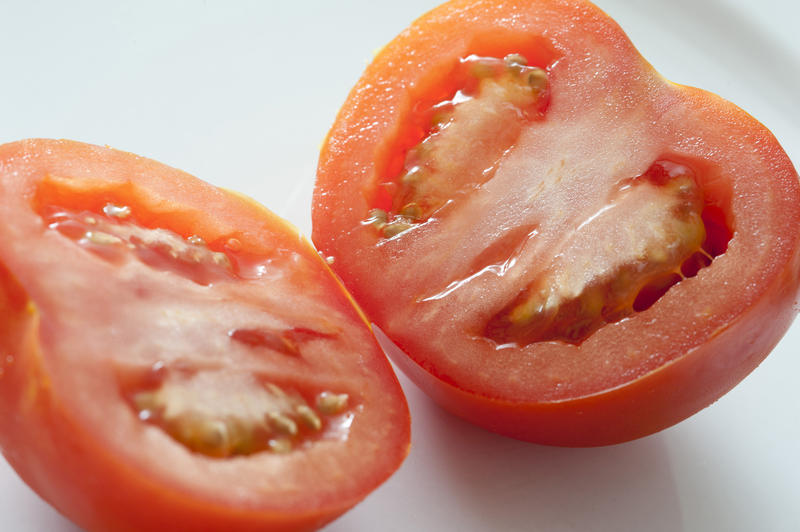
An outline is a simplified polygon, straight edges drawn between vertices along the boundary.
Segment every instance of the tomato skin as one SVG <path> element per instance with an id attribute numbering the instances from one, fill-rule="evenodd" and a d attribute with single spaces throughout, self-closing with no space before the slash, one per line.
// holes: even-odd
<path id="1" fill-rule="evenodd" d="M 0 350 L 4 357 L 0 379 L 0 449 L 13 468 L 40 496 L 85 530 L 314 531 L 355 505 L 397 469 L 409 450 L 410 418 L 399 384 L 357 307 L 316 251 L 288 224 L 252 200 L 210 186 L 182 172 L 129 153 L 68 141 L 31 140 L 0 146 L 0 189 L 5 197 L 0 207 L 12 222 L 5 225 L 0 243 Z M 271 253 L 274 259 L 291 252 L 298 269 L 289 269 L 285 277 L 290 285 L 305 285 L 332 314 L 347 337 L 328 345 L 359 346 L 359 350 L 332 364 L 337 372 L 349 367 L 352 374 L 339 377 L 363 385 L 365 402 L 354 416 L 348 437 L 314 444 L 282 456 L 265 453 L 220 459 L 193 453 L 151 425 L 145 425 L 127 402 L 117 380 L 128 343 L 114 341 L 127 326 L 130 338 L 148 341 L 147 329 L 135 329 L 150 318 L 136 315 L 136 305 L 151 297 L 146 284 L 129 300 L 113 300 L 114 268 L 43 227 L 34 209 L 41 203 L 99 211 L 109 199 L 130 205 L 143 225 L 168 227 L 182 235 L 200 234 L 209 242 L 225 235 L 234 235 L 248 257 Z M 98 326 L 70 332 L 60 320 L 82 322 L 83 316 L 60 316 L 56 312 L 73 304 L 68 300 L 84 302 L 84 313 Z M 94 338 L 103 350 L 89 354 L 64 353 L 64 346 L 82 337 Z M 70 283 L 61 291 L 48 290 L 44 272 Z M 148 287 L 158 302 L 158 290 L 180 283 L 174 279 Z M 107 323 L 104 317 L 117 315 L 117 306 L 125 319 Z M 29 228 L 27 245 L 17 240 L 22 229 Z M 200 351 L 210 337 L 188 346 Z M 58 240 L 48 257 L 46 239 Z M 324 365 L 311 354 L 303 362 Z M 152 338 L 152 347 L 158 351 L 161 338 Z M 94 291 L 81 292 L 90 282 Z M 248 281 L 255 291 L 259 281 Z"/>
<path id="2" fill-rule="evenodd" d="M 674 85 L 655 73 L 612 20 L 587 1 L 450 2 L 422 17 L 381 51 L 348 97 L 321 153 L 313 212 L 313 239 L 319 250 L 335 259 L 333 268 L 370 317 L 399 348 L 387 351 L 396 364 L 437 403 L 464 419 L 495 432 L 531 442 L 569 446 L 606 445 L 634 439 L 662 430 L 706 407 L 737 384 L 759 364 L 785 333 L 795 316 L 800 279 L 800 188 L 797 173 L 774 137 L 763 126 L 736 106 L 702 90 Z M 624 157 L 636 158 L 636 149 L 697 161 L 713 161 L 721 178 L 709 180 L 705 188 L 730 203 L 726 209 L 734 229 L 729 248 L 697 277 L 677 284 L 649 310 L 604 328 L 579 347 L 547 345 L 497 351 L 488 343 L 462 338 L 475 332 L 438 316 L 434 319 L 430 294 L 440 292 L 448 283 L 423 268 L 448 268 L 459 261 L 460 236 L 455 234 L 452 255 L 429 260 L 420 254 L 425 239 L 459 223 L 451 220 L 435 220 L 385 243 L 362 220 L 375 203 L 372 193 L 399 148 L 396 138 L 416 101 L 434 90 L 453 62 L 470 54 L 503 56 L 527 48 L 540 50 L 533 63 L 551 67 L 552 102 L 544 120 L 580 123 L 600 102 L 615 110 L 603 116 L 607 122 L 588 123 L 586 146 L 577 146 L 576 152 L 602 151 L 603 144 L 597 140 L 613 130 L 615 119 L 625 124 L 648 123 L 653 127 L 632 130 Z M 573 370 L 574 381 L 559 391 L 543 393 L 535 375 L 518 368 L 538 352 L 565 358 L 587 356 L 621 365 L 618 373 Z M 504 355 L 514 359 L 520 378 L 514 383 L 498 378 Z M 417 276 L 437 279 L 435 287 L 414 279 L 413 268 L 418 264 Z M 642 359 L 628 366 L 622 354 L 629 350 Z M 492 314 L 474 298 L 473 315 Z M 490 237 L 464 222 L 474 240 Z M 454 322 L 470 313 L 453 304 Z M 620 96 L 620 105 L 600 89 Z M 537 45 L 544 34 L 551 46 Z M 593 87 L 594 76 L 606 81 Z"/>

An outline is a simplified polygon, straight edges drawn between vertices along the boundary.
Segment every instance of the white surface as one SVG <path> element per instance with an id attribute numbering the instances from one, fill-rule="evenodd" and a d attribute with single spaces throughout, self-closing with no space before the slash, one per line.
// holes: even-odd
<path id="1" fill-rule="evenodd" d="M 305 234 L 310 231 L 309 208 L 317 150 L 339 106 L 374 51 L 436 2 L 429 0 L 320 0 L 231 2 L 198 0 L 190 2 L 4 2 L 0 8 L 0 143 L 28 137 L 62 137 L 116 147 L 154 158 L 215 183 L 247 193 L 295 223 Z M 447 415 L 403 378 L 413 417 L 413 449 L 402 469 L 361 505 L 327 528 L 327 532 L 419 531 L 795 531 L 800 530 L 800 404 L 796 381 L 800 368 L 800 321 L 760 368 L 716 404 L 672 429 L 632 443 L 599 449 L 558 449 L 527 444 L 492 435 Z M 787 0 L 661 0 L 655 1 L 597 0 L 622 25 L 648 60 L 673 81 L 703 87 L 733 100 L 771 128 L 795 162 L 800 162 L 800 40 L 796 29 L 800 8 Z M 74 532 L 78 530 L 42 502 L 0 460 L 0 530 L 4 532 Z"/>

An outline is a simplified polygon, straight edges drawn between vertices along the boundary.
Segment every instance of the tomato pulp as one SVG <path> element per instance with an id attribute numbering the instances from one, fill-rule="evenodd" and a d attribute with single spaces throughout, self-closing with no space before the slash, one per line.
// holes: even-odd
<path id="1" fill-rule="evenodd" d="M 0 146 L 0 207 L 5 221 L 0 229 L 0 449 L 22 478 L 47 501 L 86 530 L 315 530 L 359 501 L 397 469 L 409 449 L 409 413 L 399 384 L 357 308 L 314 249 L 286 223 L 251 200 L 213 187 L 169 167 L 128 153 L 67 141 L 32 140 Z"/>
<path id="2" fill-rule="evenodd" d="M 638 53 L 617 24 L 593 5 L 580 1 L 525 0 L 476 2 L 454 0 L 422 17 L 378 54 L 343 106 L 321 152 L 313 211 L 313 240 L 369 316 L 404 353 L 395 362 L 436 401 L 459 416 L 494 431 L 525 440 L 558 445 L 603 445 L 637 438 L 668 427 L 710 404 L 753 370 L 778 341 L 793 320 L 800 276 L 800 188 L 796 171 L 774 137 L 752 117 L 718 96 L 665 81 Z"/>

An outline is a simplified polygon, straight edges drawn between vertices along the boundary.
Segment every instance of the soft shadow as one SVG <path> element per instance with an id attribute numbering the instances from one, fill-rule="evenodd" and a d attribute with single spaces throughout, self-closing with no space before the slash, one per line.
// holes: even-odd
<path id="1" fill-rule="evenodd" d="M 420 444 L 429 461 L 439 463 L 438 473 L 446 476 L 448 488 L 440 497 L 447 497 L 466 517 L 463 530 L 543 531 L 554 532 L 565 530 L 674 532 L 684 530 L 679 498 L 669 461 L 667 448 L 659 435 L 620 445 L 599 448 L 573 449 L 540 446 L 513 440 L 489 433 L 439 410 L 431 410 L 426 421 L 428 434 Z"/>
<path id="2" fill-rule="evenodd" d="M 718 92 L 721 96 L 738 100 L 743 94 L 755 108 L 746 110 L 750 112 L 759 111 L 755 118 L 760 118 L 761 112 L 778 109 L 796 123 L 800 118 L 800 108 L 796 104 L 796 92 L 800 87 L 800 57 L 771 33 L 768 27 L 759 26 L 753 19 L 749 11 L 744 11 L 734 4 L 717 0 L 672 0 L 657 6 L 648 2 L 631 2 L 627 0 L 604 0 L 601 6 L 620 23 L 648 60 L 670 79 L 679 83 L 686 83 L 685 75 L 697 80 L 701 87 Z M 663 33 L 664 37 L 661 41 L 652 37 L 653 32 Z M 687 56 L 693 57 L 688 64 L 678 59 Z M 669 71 L 661 71 L 669 66 Z"/>
<path id="3" fill-rule="evenodd" d="M 81 532 L 82 530 L 63 517 L 54 509 L 37 496 L 30 488 L 22 482 L 6 461 L 0 458 L 0 513 L 0 530 L 11 532 Z"/>
<path id="4" fill-rule="evenodd" d="M 362 507 L 331 527 L 330 531 L 367 530 L 381 516 L 381 531 L 419 530 L 520 532 L 525 531 L 621 531 L 678 532 L 684 529 L 678 492 L 664 439 L 658 435 L 619 445 L 596 448 L 577 449 L 540 446 L 503 437 L 476 427 L 442 410 L 408 380 L 400 376 L 412 413 L 412 451 L 404 467 Z M 376 331 L 386 351 L 398 350 L 380 331 Z"/>

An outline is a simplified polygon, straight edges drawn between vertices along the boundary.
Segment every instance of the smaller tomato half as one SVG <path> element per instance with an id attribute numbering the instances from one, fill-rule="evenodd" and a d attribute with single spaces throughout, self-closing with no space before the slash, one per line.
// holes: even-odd
<path id="1" fill-rule="evenodd" d="M 772 134 L 742 110 L 712 94 L 667 82 L 642 58 L 616 23 L 592 4 L 578 0 L 454 0 L 423 16 L 379 53 L 345 103 L 321 152 L 313 211 L 313 239 L 365 312 L 407 356 L 397 356 L 396 363 L 443 407 L 485 428 L 524 440 L 561 445 L 603 445 L 640 437 L 668 427 L 712 403 L 756 367 L 794 320 L 800 273 L 800 188 L 797 172 Z"/>
<path id="2" fill-rule="evenodd" d="M 0 448 L 11 465 L 37 493 L 80 526 L 92 531 L 280 531 L 317 529 L 357 503 L 395 471 L 407 454 L 410 434 L 408 409 L 398 382 L 359 311 L 317 253 L 292 227 L 253 201 L 212 186 L 162 164 L 127 153 L 68 141 L 31 140 L 0 146 L 0 354 Z"/>

